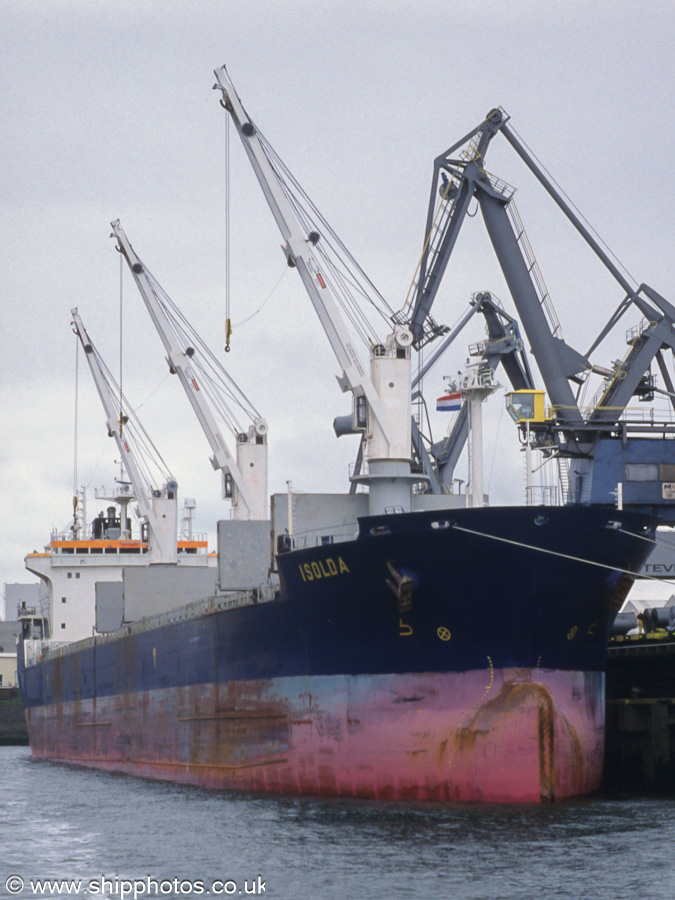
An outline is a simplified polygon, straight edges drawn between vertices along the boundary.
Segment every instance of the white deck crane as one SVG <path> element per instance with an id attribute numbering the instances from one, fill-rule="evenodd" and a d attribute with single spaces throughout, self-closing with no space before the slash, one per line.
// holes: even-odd
<path id="1" fill-rule="evenodd" d="M 396 326 L 383 345 L 378 343 L 371 347 L 370 373 L 362 363 L 338 308 L 328 273 L 319 266 L 314 248 L 322 236 L 316 231 L 305 232 L 287 196 L 254 126 L 241 103 L 226 70 L 223 66 L 215 71 L 217 83 L 214 87 L 222 92 L 222 105 L 230 114 L 284 241 L 282 249 L 289 265 L 297 269 L 342 371 L 337 380 L 343 391 L 351 390 L 354 398 L 352 421 L 353 430 L 365 432 L 365 455 L 368 465 L 368 474 L 358 476 L 359 481 L 369 486 L 369 512 L 373 515 L 395 510 L 409 512 L 411 508 L 411 484 L 424 479 L 411 473 L 411 374 L 410 351 L 413 336 L 407 326 Z"/>
<path id="2" fill-rule="evenodd" d="M 105 412 L 108 432 L 116 441 L 124 468 L 132 483 L 139 518 L 148 525 L 148 563 L 177 563 L 177 483 L 171 478 L 159 489 L 153 490 L 147 484 L 124 429 L 124 419 L 118 407 L 118 401 L 113 392 L 96 349 L 91 341 L 76 308 L 71 310 L 76 333 L 80 340 L 100 398 Z"/>
<path id="3" fill-rule="evenodd" d="M 182 346 L 163 305 L 159 302 L 154 285 L 145 267 L 133 249 L 118 220 L 111 223 L 118 247 L 126 260 L 157 331 L 164 345 L 170 370 L 177 374 L 213 452 L 212 466 L 223 473 L 224 495 L 232 500 L 233 518 L 239 520 L 265 520 L 269 518 L 268 507 L 267 443 L 268 426 L 263 418 L 256 416 L 247 431 L 239 431 L 236 435 L 236 461 L 229 450 L 204 391 L 200 388 L 194 347 Z"/>

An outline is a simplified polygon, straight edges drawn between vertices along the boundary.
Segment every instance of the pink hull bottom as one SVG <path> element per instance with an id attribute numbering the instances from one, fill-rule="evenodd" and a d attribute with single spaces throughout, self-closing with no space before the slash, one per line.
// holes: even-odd
<path id="1" fill-rule="evenodd" d="M 493 670 L 489 668 L 461 673 L 403 675 L 298 677 L 163 689 L 27 709 L 32 755 L 95 768 L 213 788 L 356 797 L 397 801 L 547 802 L 597 791 L 601 780 L 604 743 L 604 674 L 522 669 Z"/>

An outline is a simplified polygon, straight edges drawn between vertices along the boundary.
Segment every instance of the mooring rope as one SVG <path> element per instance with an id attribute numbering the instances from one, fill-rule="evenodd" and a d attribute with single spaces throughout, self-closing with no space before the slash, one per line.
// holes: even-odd
<path id="1" fill-rule="evenodd" d="M 636 534 L 628 531 L 622 528 L 617 528 L 616 530 L 631 537 L 635 537 L 653 544 L 656 546 L 663 546 L 675 552 L 675 546 L 672 544 L 642 535 Z"/>
<path id="2" fill-rule="evenodd" d="M 635 578 L 639 574 L 633 571 L 564 553 L 532 545 L 499 536 L 478 531 L 453 524 L 453 529 L 470 534 L 546 554 L 593 566 L 628 575 Z M 651 576 L 640 574 L 641 579 L 648 580 L 675 585 L 675 582 Z M 622 532 L 635 537 L 643 537 L 639 535 L 633 535 L 629 532 Z M 616 531 L 624 531 L 618 527 Z"/>

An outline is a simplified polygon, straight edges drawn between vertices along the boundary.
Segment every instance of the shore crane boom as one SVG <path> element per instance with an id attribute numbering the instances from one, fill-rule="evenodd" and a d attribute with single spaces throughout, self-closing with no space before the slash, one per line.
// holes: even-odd
<path id="1" fill-rule="evenodd" d="M 177 375 L 213 452 L 211 462 L 214 469 L 223 472 L 224 495 L 233 499 L 233 518 L 243 520 L 266 520 L 268 516 L 267 441 L 268 426 L 264 419 L 257 417 L 247 431 L 236 434 L 236 459 L 231 453 L 219 427 L 208 400 L 200 386 L 194 347 L 181 346 L 164 308 L 158 299 L 146 268 L 133 249 L 118 219 L 111 223 L 118 248 L 125 258 L 156 329 L 164 345 L 170 370 Z"/>
<path id="2" fill-rule="evenodd" d="M 569 502 L 611 505 L 620 493 L 624 505 L 655 510 L 669 521 L 675 520 L 675 491 L 671 477 L 675 471 L 671 422 L 658 423 L 628 412 L 627 406 L 633 397 L 650 402 L 657 390 L 649 367 L 656 360 L 674 408 L 675 392 L 663 353 L 669 350 L 675 355 L 675 307 L 646 283 L 634 289 L 606 251 L 516 135 L 503 108 L 490 110 L 483 122 L 435 159 L 422 254 L 412 291 L 405 306 L 393 320 L 409 327 L 418 348 L 447 331 L 429 316 L 472 199 L 476 201 L 548 394 L 551 410 L 535 420 L 516 418 L 529 443 L 563 464 L 566 474 L 560 480 Z M 624 298 L 585 355 L 566 343 L 514 201 L 515 189 L 486 170 L 485 157 L 493 137 L 501 133 L 624 291 Z M 630 307 L 635 307 L 644 319 L 625 335 L 629 349 L 624 358 L 604 367 L 591 363 L 590 357 Z M 604 382 L 588 409 L 580 408 L 578 388 L 593 374 L 603 375 Z M 524 368 L 519 372 L 515 355 L 502 360 L 515 392 L 530 390 Z M 455 447 L 431 447 L 440 471 L 443 453 L 452 469 Z M 458 448 L 461 443 L 461 428 L 456 428 Z"/>
<path id="3" fill-rule="evenodd" d="M 75 332 L 81 343 L 98 393 L 105 412 L 108 432 L 116 441 L 124 468 L 131 480 L 140 519 L 147 523 L 149 531 L 149 563 L 175 563 L 177 559 L 177 483 L 171 479 L 160 489 L 153 491 L 147 485 L 127 436 L 123 433 L 124 419 L 118 412 L 116 400 L 96 350 L 84 327 L 76 308 L 71 310 Z"/>

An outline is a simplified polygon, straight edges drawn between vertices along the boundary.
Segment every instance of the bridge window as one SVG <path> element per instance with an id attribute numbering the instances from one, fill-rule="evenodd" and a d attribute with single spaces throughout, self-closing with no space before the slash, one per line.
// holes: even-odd
<path id="1" fill-rule="evenodd" d="M 659 476 L 657 463 L 627 463 L 625 466 L 625 477 L 626 481 L 637 481 L 642 482 L 657 481 Z"/>

